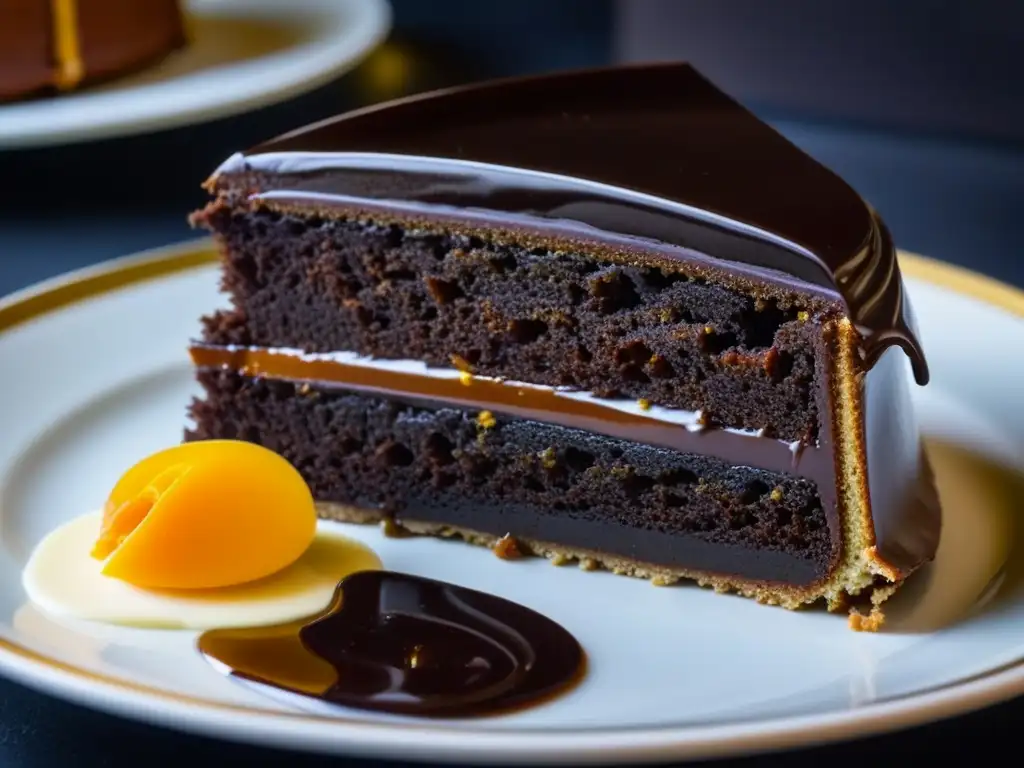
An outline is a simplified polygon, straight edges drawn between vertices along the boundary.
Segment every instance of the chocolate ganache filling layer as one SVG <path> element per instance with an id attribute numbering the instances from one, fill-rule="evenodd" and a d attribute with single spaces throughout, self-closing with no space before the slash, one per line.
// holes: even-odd
<path id="1" fill-rule="evenodd" d="M 728 259 L 730 273 L 747 270 L 752 278 L 811 286 L 841 298 L 863 339 L 864 366 L 872 367 L 887 347 L 898 345 L 909 355 L 918 384 L 927 383 L 928 371 L 887 228 L 853 189 L 720 91 L 688 65 L 672 64 L 615 68 L 504 81 L 428 94 L 354 112 L 296 131 L 227 160 L 210 180 L 211 188 L 229 195 L 243 189 L 253 203 L 286 209 L 330 210 L 371 218 L 384 215 L 494 227 L 638 249 L 649 255 L 714 270 L 718 257 Z"/>
<path id="2" fill-rule="evenodd" d="M 701 414 L 590 397 L 587 393 L 485 378 L 448 370 L 429 369 L 412 361 L 399 361 L 410 368 L 421 367 L 421 372 L 395 370 L 393 361 L 366 360 L 353 355 L 305 355 L 297 351 L 195 345 L 189 350 L 193 361 L 200 368 L 222 368 L 253 376 L 330 385 L 353 391 L 437 407 L 448 405 L 558 425 L 685 453 L 701 453 L 735 464 L 808 478 L 821 486 L 833 484 L 832 456 L 823 447 L 773 439 L 752 431 L 723 428 L 706 428 L 699 422 Z"/>

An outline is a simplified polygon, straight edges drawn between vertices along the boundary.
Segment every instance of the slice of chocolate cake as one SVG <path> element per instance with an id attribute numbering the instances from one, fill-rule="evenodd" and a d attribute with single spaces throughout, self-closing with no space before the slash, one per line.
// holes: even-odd
<path id="1" fill-rule="evenodd" d="M 608 69 L 494 83 L 420 96 L 356 112 L 294 132 L 227 161 L 206 184 L 215 198 L 194 220 L 213 231 L 223 253 L 224 284 L 234 308 L 210 316 L 192 354 L 207 397 L 193 405 L 190 439 L 237 438 L 259 442 L 290 459 L 309 481 L 326 517 L 350 521 L 391 521 L 414 531 L 509 547 L 664 582 L 688 579 L 791 608 L 823 600 L 831 609 L 880 601 L 935 552 L 941 520 L 909 400 L 911 367 L 921 385 L 928 377 L 888 231 L 856 192 L 683 64 Z"/>

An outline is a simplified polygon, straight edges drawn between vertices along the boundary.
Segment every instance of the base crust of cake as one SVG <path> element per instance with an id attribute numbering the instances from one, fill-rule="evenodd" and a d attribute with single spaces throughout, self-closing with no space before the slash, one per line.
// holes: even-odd
<path id="1" fill-rule="evenodd" d="M 669 586 L 686 581 L 723 593 L 732 593 L 753 599 L 762 604 L 779 606 L 791 610 L 807 608 L 822 597 L 820 588 L 810 588 L 769 586 L 685 569 L 677 569 L 620 558 L 604 553 L 521 537 L 511 537 L 520 554 L 545 558 L 558 567 L 575 563 L 582 571 L 606 570 L 615 574 L 648 580 L 655 586 Z M 877 631 L 884 623 L 884 614 L 879 606 L 900 586 L 902 582 L 878 585 L 867 599 L 854 602 L 841 590 L 825 597 L 825 606 L 829 612 L 850 611 L 850 627 L 858 631 Z M 510 538 L 482 532 L 467 528 L 401 518 L 396 524 L 400 530 L 411 534 L 453 539 L 495 550 Z M 333 502 L 317 502 L 318 513 L 322 519 L 355 524 L 383 524 L 392 520 L 384 511 L 361 508 Z"/>

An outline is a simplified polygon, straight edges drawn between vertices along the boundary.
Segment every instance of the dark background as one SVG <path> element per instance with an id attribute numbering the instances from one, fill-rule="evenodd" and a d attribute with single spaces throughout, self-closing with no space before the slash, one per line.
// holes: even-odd
<path id="1" fill-rule="evenodd" d="M 290 102 L 218 122 L 147 136 L 0 154 L 0 295 L 72 268 L 193 237 L 184 219 L 203 199 L 198 183 L 228 154 L 267 137 L 342 110 L 410 92 L 489 77 L 598 65 L 618 60 L 687 59 L 857 188 L 883 214 L 900 246 L 1024 285 L 1024 4 L 1006 0 L 961 1 L 933 0 L 619 0 L 393 0 L 396 26 L 388 43 L 338 82 Z M 0 681 L 0 767 L 60 766 L 138 767 L 166 755 L 178 763 L 212 765 L 235 759 L 252 767 L 289 762 L 297 768 L 369 763 L 306 757 L 218 743 L 114 719 Z M 895 735 L 845 745 L 738 762 L 743 765 L 807 765 L 854 758 L 867 763 L 892 759 L 974 759 L 980 748 L 1013 750 L 1024 705 L 1012 702 L 973 715 Z"/>

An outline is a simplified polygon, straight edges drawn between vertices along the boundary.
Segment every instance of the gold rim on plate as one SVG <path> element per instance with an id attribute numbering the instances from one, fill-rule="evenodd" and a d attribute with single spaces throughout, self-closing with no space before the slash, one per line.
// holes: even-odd
<path id="1" fill-rule="evenodd" d="M 57 277 L 0 299 L 0 333 L 30 321 L 83 301 L 96 298 L 130 286 L 213 264 L 218 257 L 211 239 L 203 238 L 103 263 Z M 195 697 L 92 672 L 52 658 L 5 638 L 0 638 L 0 665 L 16 679 L 29 683 L 36 677 L 10 663 L 3 663 L 3 654 L 59 675 L 79 688 L 89 683 L 126 693 L 227 713 L 239 713 L 251 718 L 345 721 L 339 718 L 300 712 L 270 711 Z M 978 273 L 919 255 L 900 251 L 899 262 L 904 276 L 928 283 L 1024 317 L 1024 291 Z M 1024 662 L 1012 662 L 968 678 L 876 702 L 876 706 L 921 696 L 979 681 L 1016 668 Z M 391 731 L 397 729 L 422 730 L 422 725 L 410 723 L 353 721 L 363 728 Z M 575 732 L 587 729 L 572 728 L 552 730 L 520 729 L 504 731 L 507 735 Z M 669 729 L 678 731 L 683 725 L 667 725 L 600 730 L 657 732 Z M 450 733 L 466 733 L 433 725 L 430 730 L 446 730 Z M 1000 699 L 976 701 L 976 708 Z M 739 725 L 739 721 L 731 721 L 720 725 Z"/>

